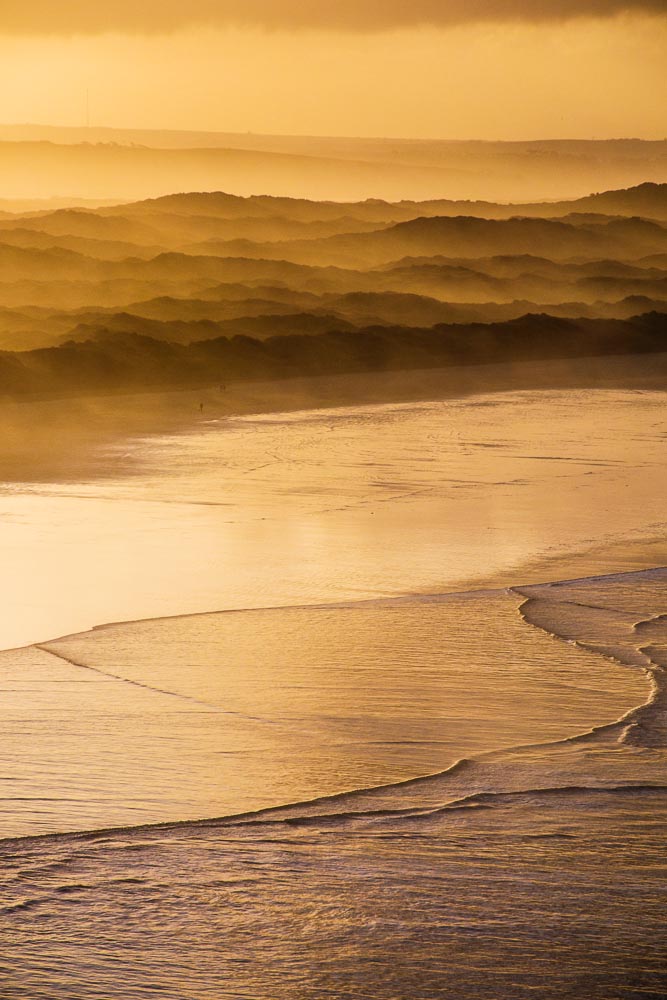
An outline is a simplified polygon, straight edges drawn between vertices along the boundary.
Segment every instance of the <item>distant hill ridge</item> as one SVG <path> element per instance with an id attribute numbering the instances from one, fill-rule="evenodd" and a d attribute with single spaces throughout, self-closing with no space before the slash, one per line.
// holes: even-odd
<path id="1" fill-rule="evenodd" d="M 101 130 L 54 130 L 0 127 L 0 172 L 3 198 L 33 199 L 74 196 L 90 201 L 142 199 L 180 190 L 225 190 L 243 195 L 262 193 L 353 202 L 373 197 L 387 200 L 452 198 L 501 202 L 536 202 L 552 197 L 571 200 L 592 191 L 627 188 L 645 181 L 667 183 L 667 142 L 621 141 L 461 142 L 343 139 L 308 137 L 200 135 L 193 143 L 193 136 Z"/>
<path id="2" fill-rule="evenodd" d="M 110 215 L 122 210 L 134 212 L 164 210 L 193 212 L 193 210 L 220 213 L 225 217 L 237 217 L 243 214 L 276 214 L 282 210 L 293 217 L 310 216 L 318 212 L 317 218 L 340 216 L 344 209 L 353 217 L 381 221 L 388 218 L 403 221 L 420 216 L 469 216 L 485 218 L 503 218 L 529 216 L 548 218 L 579 212 L 628 216 L 640 216 L 667 220 L 667 183 L 645 182 L 632 187 L 593 193 L 578 199 L 557 202 L 507 203 L 474 200 L 430 199 L 424 201 L 402 200 L 395 202 L 378 199 L 370 199 L 358 202 L 316 201 L 265 195 L 244 197 L 221 191 L 176 193 L 112 208 L 101 209 L 99 214 Z"/>
<path id="3" fill-rule="evenodd" d="M 321 201 L 265 195 L 243 197 L 224 191 L 191 191 L 97 208 L 86 205 L 0 217 L 0 350 L 27 352 L 75 340 L 80 347 L 68 356 L 76 359 L 85 341 L 121 345 L 118 336 L 140 336 L 177 347 L 241 334 L 257 344 L 300 335 L 303 357 L 314 351 L 313 337 L 362 333 L 359 345 L 371 343 L 369 329 L 403 330 L 406 352 L 391 349 L 409 364 L 417 332 L 442 324 L 507 323 L 527 313 L 568 319 L 626 321 L 640 313 L 661 312 L 667 299 L 667 192 L 667 184 L 645 183 L 591 194 L 575 201 L 526 205 L 454 200 L 393 201 L 376 198 L 360 201 Z M 441 349 L 429 339 L 436 356 Z M 540 330 L 545 320 L 532 320 Z"/>

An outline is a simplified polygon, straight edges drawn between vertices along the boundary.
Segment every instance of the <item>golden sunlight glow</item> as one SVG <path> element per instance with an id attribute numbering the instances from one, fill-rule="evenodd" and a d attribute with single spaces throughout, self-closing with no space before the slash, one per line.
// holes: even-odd
<path id="1" fill-rule="evenodd" d="M 449 29 L 415 28 L 375 34 L 312 31 L 289 34 L 249 28 L 189 29 L 169 35 L 118 35 L 54 37 L 0 36 L 0 85 L 3 95 L 2 122 L 78 125 L 86 124 L 86 95 L 89 91 L 91 123 L 97 125 L 323 135 L 327 134 L 457 138 L 663 137 L 665 100 L 664 53 L 667 48 L 667 25 L 661 20 L 638 16 L 597 21 L 580 20 L 554 25 L 467 25 Z"/>

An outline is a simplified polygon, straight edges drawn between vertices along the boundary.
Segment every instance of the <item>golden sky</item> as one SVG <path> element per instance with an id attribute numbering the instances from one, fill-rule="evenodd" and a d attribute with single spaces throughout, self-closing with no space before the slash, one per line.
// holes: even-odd
<path id="1" fill-rule="evenodd" d="M 189 0 L 119 0 L 109 3 L 4 0 L 0 36 L 0 122 L 84 125 L 88 89 L 92 125 L 146 128 L 178 128 L 279 133 L 459 138 L 667 137 L 667 17 L 666 0 L 337 0 Z"/>

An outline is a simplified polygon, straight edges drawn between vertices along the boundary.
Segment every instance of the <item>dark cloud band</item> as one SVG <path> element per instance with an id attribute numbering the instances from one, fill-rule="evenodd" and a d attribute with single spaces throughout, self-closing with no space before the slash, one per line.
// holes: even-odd
<path id="1" fill-rule="evenodd" d="M 51 33 L 97 33 L 109 31 L 158 33 L 198 23 L 256 25 L 272 28 L 314 28 L 373 31 L 426 24 L 443 26 L 480 21 L 511 21 L 540 22 L 586 17 L 607 17 L 626 12 L 641 12 L 667 16 L 667 0 L 106 0 L 59 0 L 1 0 L 0 33 L 46 34 Z"/>

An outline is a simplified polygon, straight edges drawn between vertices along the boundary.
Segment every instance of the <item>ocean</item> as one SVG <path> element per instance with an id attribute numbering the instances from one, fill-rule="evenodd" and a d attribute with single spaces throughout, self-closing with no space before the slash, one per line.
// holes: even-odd
<path id="1" fill-rule="evenodd" d="M 231 417 L 189 433 L 114 445 L 114 474 L 94 481 L 6 484 L 0 500 L 6 592 L 0 663 L 3 708 L 0 738 L 1 996 L 9 998 L 374 998 L 664 997 L 667 993 L 665 897 L 667 590 L 665 511 L 667 413 L 660 393 L 599 390 L 506 393 L 455 400 Z"/>

